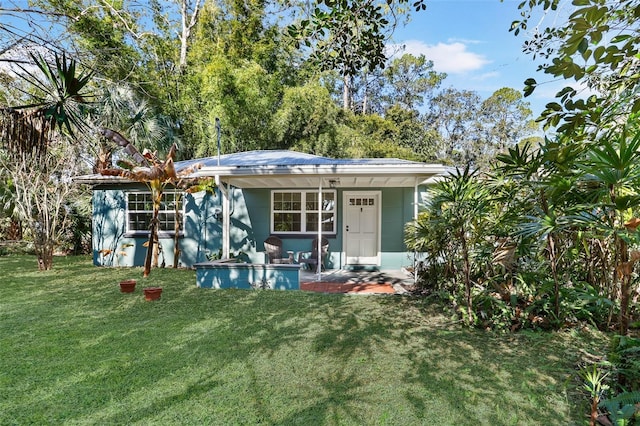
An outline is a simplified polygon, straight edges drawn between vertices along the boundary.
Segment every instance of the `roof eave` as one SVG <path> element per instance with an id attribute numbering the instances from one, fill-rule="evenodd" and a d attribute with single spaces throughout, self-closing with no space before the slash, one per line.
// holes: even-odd
<path id="1" fill-rule="evenodd" d="M 409 175 L 422 176 L 437 175 L 445 172 L 445 167 L 439 164 L 404 164 L 402 165 L 310 165 L 288 166 L 264 166 L 242 167 L 205 167 L 194 173 L 194 177 L 217 176 L 252 176 L 275 175 Z"/>

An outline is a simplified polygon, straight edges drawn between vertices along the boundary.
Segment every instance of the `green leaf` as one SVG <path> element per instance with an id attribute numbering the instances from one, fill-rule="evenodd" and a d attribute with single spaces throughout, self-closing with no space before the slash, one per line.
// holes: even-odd
<path id="1" fill-rule="evenodd" d="M 622 34 L 614 37 L 611 40 L 612 43 L 619 43 L 628 39 L 632 36 L 628 34 Z"/>
<path id="2" fill-rule="evenodd" d="M 588 42 L 586 38 L 583 38 L 580 42 L 577 49 L 579 53 L 583 54 L 587 51 L 589 43 Z"/>

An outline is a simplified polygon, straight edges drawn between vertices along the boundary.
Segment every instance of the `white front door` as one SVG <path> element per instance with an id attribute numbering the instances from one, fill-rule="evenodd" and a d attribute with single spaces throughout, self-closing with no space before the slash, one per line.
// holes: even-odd
<path id="1" fill-rule="evenodd" d="M 379 265 L 380 239 L 380 207 L 381 191 L 368 191 L 366 192 L 345 192 L 343 197 L 344 250 L 347 264 L 358 265 Z"/>

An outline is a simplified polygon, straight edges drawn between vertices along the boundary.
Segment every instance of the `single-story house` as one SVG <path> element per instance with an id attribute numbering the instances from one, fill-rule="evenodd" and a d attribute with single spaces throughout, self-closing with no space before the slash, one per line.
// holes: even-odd
<path id="1" fill-rule="evenodd" d="M 177 261 L 180 266 L 189 267 L 218 255 L 224 258 L 240 255 L 252 263 L 265 263 L 264 240 L 273 235 L 281 238 L 284 252 L 292 251 L 295 260 L 298 253 L 310 251 L 313 239 L 321 237 L 330 241 L 326 265 L 329 270 L 354 265 L 372 265 L 384 269 L 397 269 L 413 263 L 414 254 L 408 251 L 404 243 L 404 225 L 416 217 L 422 195 L 430 181 L 444 174 L 445 166 L 388 158 L 366 159 L 333 159 L 285 150 L 265 150 L 230 154 L 179 162 L 174 165 L 178 171 L 198 163 L 202 166 L 191 176 L 215 178 L 217 186 L 214 193 L 185 193 L 169 187 L 163 192 L 160 214 L 160 262 L 170 267 Z M 144 184 L 112 176 L 91 175 L 78 178 L 78 182 L 91 184 L 93 193 L 93 260 L 95 265 L 114 266 L 141 266 L 144 262 L 149 223 L 152 211 L 151 194 Z M 174 259 L 174 236 L 177 231 L 181 257 Z"/>

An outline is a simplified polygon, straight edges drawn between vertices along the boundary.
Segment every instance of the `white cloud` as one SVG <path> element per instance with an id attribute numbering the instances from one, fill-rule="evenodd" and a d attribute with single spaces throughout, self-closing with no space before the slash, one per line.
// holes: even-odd
<path id="1" fill-rule="evenodd" d="M 478 81 L 482 81 L 495 78 L 500 77 L 500 73 L 496 71 L 491 71 L 493 72 L 489 72 L 485 73 L 473 78 L 474 80 Z"/>
<path id="2" fill-rule="evenodd" d="M 439 72 L 444 72 L 450 74 L 462 74 L 480 69 L 485 65 L 491 62 L 484 56 L 467 50 L 467 45 L 461 42 L 440 43 L 433 45 L 427 44 L 418 40 L 408 40 L 400 44 L 392 46 L 391 49 L 394 50 L 401 46 L 404 46 L 404 53 L 409 53 L 416 56 L 423 55 L 429 60 L 433 61 L 435 70 Z"/>

